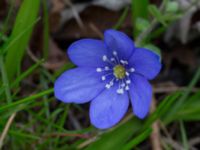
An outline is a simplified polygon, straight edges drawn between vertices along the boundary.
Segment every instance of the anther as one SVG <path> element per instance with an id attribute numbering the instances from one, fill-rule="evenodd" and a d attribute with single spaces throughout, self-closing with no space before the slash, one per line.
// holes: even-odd
<path id="1" fill-rule="evenodd" d="M 110 84 L 106 84 L 105 88 L 106 87 L 108 89 L 110 89 L 111 85 Z"/>
<path id="2" fill-rule="evenodd" d="M 130 84 L 131 82 L 131 80 L 126 80 L 126 84 Z"/>
<path id="3" fill-rule="evenodd" d="M 127 86 L 126 85 L 125 90 L 129 90 L 129 86 Z"/>
<path id="4" fill-rule="evenodd" d="M 101 78 L 103 81 L 107 79 L 105 78 L 107 77 L 103 76 Z"/>
<path id="5" fill-rule="evenodd" d="M 130 72 L 134 72 L 136 70 L 134 68 L 130 68 Z"/>
<path id="6" fill-rule="evenodd" d="M 113 55 L 115 55 L 116 57 L 117 53 L 116 51 L 115 51 L 113 51 Z"/>
<path id="7" fill-rule="evenodd" d="M 123 94 L 124 92 L 124 90 L 122 89 L 117 89 L 117 93 L 119 94 Z"/>
<path id="8" fill-rule="evenodd" d="M 102 69 L 100 68 L 96 68 L 97 73 L 98 72 L 102 72 Z"/>
<path id="9" fill-rule="evenodd" d="M 105 66 L 105 69 L 106 71 L 110 69 L 108 66 Z"/>
<path id="10" fill-rule="evenodd" d="M 128 77 L 130 75 L 127 71 L 126 74 Z"/>
<path id="11" fill-rule="evenodd" d="M 115 61 L 115 57 L 114 59 L 113 57 L 109 60 L 114 61 Z"/>
<path id="12" fill-rule="evenodd" d="M 122 82 L 121 87 L 125 87 L 126 86 L 124 82 L 123 84 Z"/>
<path id="13" fill-rule="evenodd" d="M 124 60 L 120 60 L 120 61 L 122 64 L 127 65 L 128 63 L 128 62 Z"/>
<path id="14" fill-rule="evenodd" d="M 102 58 L 104 62 L 105 61 L 107 60 L 107 56 L 105 55 L 104 54 Z"/>
<path id="15" fill-rule="evenodd" d="M 112 80 L 110 83 L 110 86 L 113 86 L 114 84 L 114 82 Z"/>

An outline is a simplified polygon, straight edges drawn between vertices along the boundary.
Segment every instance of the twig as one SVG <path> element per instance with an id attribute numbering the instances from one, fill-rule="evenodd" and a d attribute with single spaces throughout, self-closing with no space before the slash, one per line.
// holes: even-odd
<path id="1" fill-rule="evenodd" d="M 82 134 L 77 134 L 63 133 L 54 133 L 46 135 L 43 137 L 77 137 L 85 139 L 92 138 L 88 135 Z"/>
<path id="2" fill-rule="evenodd" d="M 162 122 L 160 122 L 160 126 L 162 130 L 166 137 L 162 137 L 162 138 L 164 141 L 165 142 L 173 146 L 174 149 L 181 150 L 186 150 L 184 149 L 183 148 L 179 143 L 174 141 L 172 137 L 169 133 L 166 128 Z M 200 143 L 200 138 L 198 139 L 197 137 L 196 140 L 195 138 L 193 142 L 192 139 L 190 142 L 189 140 L 189 145 L 191 150 L 197 150 L 193 147 L 196 143 L 197 145 L 199 141 Z"/>
<path id="3" fill-rule="evenodd" d="M 12 122 L 14 119 L 16 115 L 16 113 L 13 113 L 9 118 L 3 131 L 0 138 L 0 149 L 2 149 L 3 143 L 4 140 L 10 127 Z"/>
<path id="4" fill-rule="evenodd" d="M 75 116 L 74 116 L 73 112 L 69 110 L 68 114 L 70 122 L 72 123 L 73 127 L 77 130 L 81 130 L 82 129 L 81 125 Z"/>
<path id="5" fill-rule="evenodd" d="M 180 90 L 185 90 L 188 88 L 183 86 L 182 87 L 174 86 L 164 86 L 162 87 L 156 87 L 153 89 L 154 93 L 158 93 L 156 94 L 161 93 L 169 93 L 174 92 Z M 200 90 L 199 88 L 194 88 L 193 87 L 192 92 L 196 92 Z"/>
<path id="6" fill-rule="evenodd" d="M 153 130 L 151 134 L 150 138 L 152 145 L 152 149 L 155 150 L 162 150 L 160 138 L 160 132 L 159 121 L 157 121 L 153 123 L 152 128 Z M 154 96 L 153 98 L 151 108 L 151 112 L 154 112 L 156 108 L 156 101 Z"/>
<path id="7" fill-rule="evenodd" d="M 103 39 L 103 35 L 101 31 L 97 28 L 98 27 L 93 24 L 95 23 L 90 23 L 89 26 L 101 39 Z"/>
<path id="8" fill-rule="evenodd" d="M 192 146 L 196 145 L 200 143 L 200 137 L 196 137 L 189 140 L 189 145 Z"/>
<path id="9" fill-rule="evenodd" d="M 77 149 L 82 149 L 86 146 L 92 143 L 97 140 L 98 136 L 94 136 L 96 137 L 91 138 L 88 140 L 84 142 L 79 145 L 78 145 Z"/>
<path id="10" fill-rule="evenodd" d="M 57 68 L 58 68 L 63 65 L 63 61 L 55 63 L 53 63 L 44 62 L 44 63 L 40 65 L 47 69 L 52 69 L 53 70 Z M 32 52 L 30 48 L 27 48 L 27 53 L 30 57 L 32 60 L 33 61 L 36 63 L 39 61 L 40 61 Z"/>
<path id="11" fill-rule="evenodd" d="M 176 142 L 171 139 L 165 137 L 161 138 L 167 143 L 171 145 L 174 149 L 175 150 L 183 150 L 183 148 L 180 144 Z"/>
<path id="12" fill-rule="evenodd" d="M 72 0 L 64 0 L 65 3 L 69 5 L 71 9 L 75 19 L 77 22 L 80 28 L 83 30 L 85 29 L 85 27 L 81 18 L 79 14 L 71 1 Z"/>

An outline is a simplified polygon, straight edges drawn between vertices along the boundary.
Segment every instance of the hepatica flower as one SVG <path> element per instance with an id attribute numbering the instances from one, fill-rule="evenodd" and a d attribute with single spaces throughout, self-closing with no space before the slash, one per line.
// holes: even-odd
<path id="1" fill-rule="evenodd" d="M 153 79 L 159 72 L 161 68 L 161 64 L 159 60 L 159 56 L 147 49 L 135 47 L 133 41 L 128 36 L 121 32 L 111 29 L 104 32 L 104 40 L 84 39 L 74 42 L 68 49 L 68 55 L 73 63 L 77 65 L 78 67 L 65 72 L 56 80 L 54 89 L 56 98 L 66 103 L 75 103 L 79 104 L 83 103 L 90 102 L 90 119 L 92 124 L 96 127 L 102 129 L 110 128 L 121 120 L 127 111 L 130 103 L 132 105 L 133 113 L 139 118 L 143 119 L 148 113 L 150 106 L 152 95 L 152 88 L 148 80 Z"/>

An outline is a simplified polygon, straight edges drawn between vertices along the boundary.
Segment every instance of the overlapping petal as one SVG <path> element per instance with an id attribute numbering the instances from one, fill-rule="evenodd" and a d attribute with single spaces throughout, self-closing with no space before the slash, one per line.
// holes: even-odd
<path id="1" fill-rule="evenodd" d="M 131 75 L 131 78 L 132 82 L 130 86 L 130 97 L 133 109 L 134 114 L 138 117 L 142 119 L 146 116 L 149 111 L 152 97 L 152 88 L 147 79 L 144 77 L 140 75 L 134 74 L 135 75 Z"/>
<path id="2" fill-rule="evenodd" d="M 115 86 L 108 90 L 107 89 L 103 91 L 100 95 L 93 100 L 92 101 L 90 107 L 90 115 L 91 123 L 96 127 L 102 129 L 109 128 L 111 127 L 120 121 L 127 111 L 129 103 L 128 96 L 127 92 L 121 95 L 116 93 L 117 87 L 118 86 Z"/>
<path id="3" fill-rule="evenodd" d="M 122 32 L 110 29 L 108 30 L 106 30 L 104 34 L 104 39 L 107 46 L 110 52 L 115 51 L 119 52 L 118 53 L 118 57 L 119 55 L 121 59 L 126 59 L 130 58 L 131 55 L 134 51 L 134 44 L 132 40 L 125 34 Z"/>
<path id="4" fill-rule="evenodd" d="M 77 41 L 72 44 L 68 49 L 68 54 L 72 62 L 78 66 L 89 67 L 100 67 L 105 65 L 105 61 L 104 63 L 102 60 L 103 55 L 108 55 L 107 50 L 103 41 L 99 40 L 89 39 L 83 39 L 78 41 Z"/>
<path id="5" fill-rule="evenodd" d="M 72 103 L 70 102 L 77 103 L 83 103 L 87 102 L 91 100 L 99 94 L 103 90 L 105 85 L 101 82 L 101 78 L 99 74 L 97 74 L 94 68 L 75 68 L 77 69 L 72 69 L 65 72 L 57 79 L 54 86 L 54 90 L 56 98 L 66 103 Z"/>
<path id="6" fill-rule="evenodd" d="M 161 68 L 161 64 L 159 58 L 159 56 L 151 51 L 147 49 L 143 48 L 137 48 L 131 57 L 130 56 L 129 62 L 130 66 L 134 67 L 136 72 L 143 75 L 144 76 L 148 79 L 153 79 L 159 73 Z"/>

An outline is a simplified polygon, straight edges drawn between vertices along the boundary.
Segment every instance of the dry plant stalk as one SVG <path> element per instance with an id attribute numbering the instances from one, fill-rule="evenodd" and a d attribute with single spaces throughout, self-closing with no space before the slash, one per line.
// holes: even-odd
<path id="1" fill-rule="evenodd" d="M 160 133 L 159 121 L 157 121 L 153 123 L 152 128 L 153 130 L 150 137 L 150 140 L 152 144 L 152 149 L 155 150 L 162 150 L 161 143 L 160 138 L 161 140 Z M 153 113 L 155 111 L 156 107 L 156 101 L 154 96 L 153 96 L 151 108 L 151 113 Z"/>
<path id="2" fill-rule="evenodd" d="M 3 142 L 5 138 L 12 123 L 16 115 L 16 113 L 13 113 L 9 118 L 3 131 L 0 137 L 0 150 L 1 148 L 2 150 Z"/>

